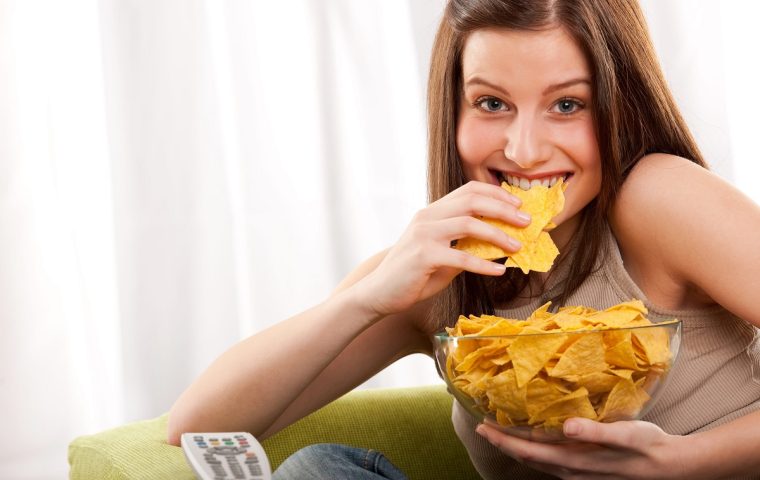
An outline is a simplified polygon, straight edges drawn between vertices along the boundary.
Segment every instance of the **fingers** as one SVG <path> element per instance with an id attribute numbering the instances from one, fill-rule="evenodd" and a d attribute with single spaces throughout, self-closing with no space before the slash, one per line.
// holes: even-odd
<path id="1" fill-rule="evenodd" d="M 518 210 L 521 203 L 520 199 L 499 187 L 481 182 L 471 182 L 430 205 L 427 209 L 420 212 L 423 220 L 434 220 L 462 216 L 481 216 L 500 220 L 519 227 L 527 226 L 530 222 L 530 214 Z"/>
<path id="2" fill-rule="evenodd" d="M 537 470 L 549 473 L 560 478 L 599 478 L 591 471 L 578 467 L 585 459 L 582 450 L 585 446 L 578 444 L 557 444 L 537 442 L 505 434 L 496 429 L 485 424 L 480 424 L 475 431 L 504 453 L 517 461 Z M 583 474 L 573 474 L 578 472 Z"/>
<path id="3" fill-rule="evenodd" d="M 461 238 L 470 237 L 486 241 L 495 245 L 508 252 L 517 252 L 522 246 L 520 242 L 508 235 L 500 229 L 481 220 L 468 216 L 464 216 L 451 219 L 439 221 L 435 227 L 444 240 L 449 243 L 453 240 L 457 240 Z"/>
<path id="4" fill-rule="evenodd" d="M 491 197 L 495 199 L 510 203 L 516 207 L 520 207 L 523 201 L 518 197 L 510 193 L 500 186 L 478 181 L 470 181 L 450 194 L 455 196 L 458 195 L 470 193 L 476 193 Z"/>
<path id="5" fill-rule="evenodd" d="M 574 440 L 602 445 L 638 450 L 643 448 L 652 443 L 657 436 L 664 435 L 663 431 L 652 423 L 639 421 L 622 421 L 610 423 L 603 423 L 581 418 L 571 418 L 564 423 L 563 432 L 565 436 Z"/>
<path id="6" fill-rule="evenodd" d="M 652 451 L 665 452 L 673 452 L 672 443 L 668 443 L 668 438 L 673 438 L 655 425 L 648 422 L 638 421 L 621 421 L 607 424 L 581 418 L 572 418 L 564 422 L 563 433 L 570 442 L 554 444 L 533 441 L 506 434 L 486 424 L 479 425 L 476 431 L 504 453 L 520 462 L 562 478 L 619 478 L 622 471 L 634 476 L 639 475 L 643 478 L 662 478 L 650 476 L 661 471 L 666 462 L 652 455 Z"/>
<path id="7" fill-rule="evenodd" d="M 505 434 L 486 424 L 482 424 L 477 427 L 476 432 L 502 451 L 516 460 L 521 463 L 538 463 L 553 464 L 552 459 L 562 454 L 562 447 L 557 445 L 532 441 Z"/>
<path id="8" fill-rule="evenodd" d="M 450 258 L 449 265 L 458 269 L 480 274 L 494 276 L 500 276 L 507 270 L 504 264 L 482 259 L 465 252 L 449 248 L 446 254 Z"/>
<path id="9" fill-rule="evenodd" d="M 463 238 L 475 238 L 499 247 L 508 255 L 517 252 L 522 246 L 520 242 L 495 226 L 483 220 L 483 218 L 495 219 L 519 227 L 526 227 L 530 222 L 530 215 L 517 209 L 522 201 L 500 187 L 482 182 L 470 182 L 418 212 L 404 236 L 409 245 L 417 244 L 424 251 L 426 260 L 422 263 L 436 268 L 449 267 L 486 275 L 502 275 L 506 269 L 503 265 L 479 258 L 471 254 L 450 247 L 452 242 Z"/>

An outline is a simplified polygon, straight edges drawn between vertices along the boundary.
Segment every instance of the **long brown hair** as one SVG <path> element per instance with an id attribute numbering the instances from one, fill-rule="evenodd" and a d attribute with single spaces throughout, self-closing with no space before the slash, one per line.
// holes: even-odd
<path id="1" fill-rule="evenodd" d="M 538 30 L 559 26 L 567 30 L 584 51 L 592 70 L 592 110 L 602 167 L 601 193 L 583 210 L 580 225 L 571 243 L 585 247 L 577 248 L 559 295 L 552 299 L 555 307 L 562 305 L 592 272 L 602 249 L 607 217 L 625 177 L 643 156 L 657 152 L 678 155 L 706 167 L 698 147 L 679 111 L 665 80 L 652 45 L 644 17 L 636 0 L 449 0 L 434 42 L 428 84 L 428 196 L 431 203 L 466 183 L 456 145 L 456 133 L 462 87 L 461 56 L 468 33 L 481 28 L 502 28 L 518 30 Z M 530 284 L 529 278 L 517 269 L 509 269 L 502 277 L 484 277 L 465 272 L 454 279 L 451 285 L 440 294 L 432 311 L 430 320 L 437 328 L 456 319 L 457 314 L 493 313 L 494 306 L 513 299 Z M 561 254 L 559 263 L 568 258 Z"/>

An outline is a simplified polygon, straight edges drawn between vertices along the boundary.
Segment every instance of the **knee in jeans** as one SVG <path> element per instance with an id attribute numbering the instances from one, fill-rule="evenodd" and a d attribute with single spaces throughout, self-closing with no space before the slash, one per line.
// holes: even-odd
<path id="1" fill-rule="evenodd" d="M 377 451 L 337 444 L 315 444 L 302 448 L 286 459 L 275 472 L 273 476 L 274 480 L 296 479 L 321 480 L 350 479 L 380 479 L 405 479 L 406 477 L 381 454 Z"/>
<path id="2" fill-rule="evenodd" d="M 304 447 L 292 454 L 277 468 L 275 478 L 306 478 L 310 474 L 324 473 L 325 467 L 332 464 L 336 455 L 341 448 L 337 445 L 324 443 L 322 444 L 315 444 Z"/>
<path id="3" fill-rule="evenodd" d="M 290 455 L 285 462 L 302 462 L 311 463 L 318 459 L 324 458 L 333 454 L 335 446 L 330 444 L 325 443 L 323 444 L 315 444 L 304 447 Z"/>
<path id="4" fill-rule="evenodd" d="M 326 443 L 322 443 L 318 444 L 313 444 L 302 448 L 291 455 L 291 457 L 307 459 L 314 458 L 322 458 L 334 455 L 339 447 L 337 445 Z"/>

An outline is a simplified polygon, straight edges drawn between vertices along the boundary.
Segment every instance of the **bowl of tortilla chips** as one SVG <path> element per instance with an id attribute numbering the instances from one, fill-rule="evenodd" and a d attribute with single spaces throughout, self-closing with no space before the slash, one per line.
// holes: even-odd
<path id="1" fill-rule="evenodd" d="M 639 419 L 654 405 L 677 358 L 680 344 L 681 323 L 678 319 L 654 324 L 646 318 L 647 310 L 639 300 L 632 300 L 604 310 L 596 310 L 581 306 L 560 308 L 555 314 L 549 311 L 549 302 L 523 321 L 488 315 L 460 317 L 455 326 L 434 336 L 436 364 L 451 393 L 466 410 L 480 421 L 487 422 L 510 434 L 539 441 L 563 441 L 562 424 L 570 417 L 583 417 L 602 422 Z"/>

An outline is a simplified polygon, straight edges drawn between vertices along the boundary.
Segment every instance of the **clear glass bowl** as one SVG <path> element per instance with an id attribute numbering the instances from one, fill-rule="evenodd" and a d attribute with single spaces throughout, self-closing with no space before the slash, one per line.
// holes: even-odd
<path id="1" fill-rule="evenodd" d="M 491 424 L 505 432 L 519 437 L 551 442 L 563 441 L 562 424 L 567 418 L 581 416 L 603 422 L 639 419 L 652 408 L 665 386 L 669 373 L 676 361 L 680 347 L 681 321 L 668 323 L 596 330 L 563 331 L 497 336 L 450 336 L 444 332 L 434 335 L 436 364 L 451 393 L 462 406 L 479 421 Z"/>

